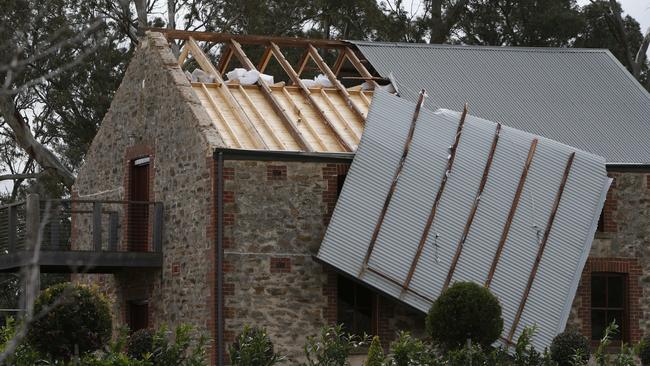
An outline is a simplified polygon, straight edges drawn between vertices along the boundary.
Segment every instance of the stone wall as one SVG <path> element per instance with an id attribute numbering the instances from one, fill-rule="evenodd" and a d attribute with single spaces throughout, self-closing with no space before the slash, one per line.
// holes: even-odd
<path id="1" fill-rule="evenodd" d="M 336 273 L 311 259 L 318 250 L 337 197 L 337 188 L 341 181 L 338 177 L 347 171 L 347 164 L 338 164 L 314 162 L 275 162 L 226 160 L 224 164 L 224 238 L 225 250 L 224 281 L 226 342 L 230 343 L 246 324 L 266 327 L 278 351 L 288 356 L 288 365 L 302 361 L 302 348 L 308 335 L 317 335 L 322 325 L 336 323 Z M 390 340 L 398 329 L 422 330 L 423 315 L 405 308 L 388 299 L 380 298 L 379 305 L 378 331 L 385 341 Z"/>
<path id="2" fill-rule="evenodd" d="M 650 335 L 650 174 L 646 172 L 627 172 L 613 171 L 608 174 L 614 179 L 606 200 L 599 232 L 597 232 L 573 305 L 568 327 L 578 329 L 587 337 L 591 336 L 590 316 L 591 272 L 617 272 L 627 274 L 628 282 L 627 295 L 629 330 L 629 341 L 637 341 L 644 335 Z"/>
<path id="3" fill-rule="evenodd" d="M 181 323 L 191 324 L 200 332 L 209 334 L 213 327 L 211 317 L 214 276 L 212 270 L 214 255 L 211 232 L 213 148 L 222 144 L 221 140 L 162 36 L 151 33 L 141 41 L 132 59 L 119 88 L 86 157 L 73 189 L 73 196 L 80 199 L 110 200 L 125 200 L 128 196 L 128 167 L 131 160 L 146 155 L 151 156 L 153 174 L 150 185 L 150 199 L 164 202 L 163 266 L 160 270 L 146 271 L 138 270 L 124 271 L 115 275 L 77 275 L 76 280 L 98 284 L 109 294 L 113 302 L 116 325 L 124 323 L 126 300 L 149 300 L 150 325 L 157 326 L 164 323 L 172 327 Z M 75 244 L 82 247 L 86 242 L 83 237 L 88 231 L 78 230 Z"/>

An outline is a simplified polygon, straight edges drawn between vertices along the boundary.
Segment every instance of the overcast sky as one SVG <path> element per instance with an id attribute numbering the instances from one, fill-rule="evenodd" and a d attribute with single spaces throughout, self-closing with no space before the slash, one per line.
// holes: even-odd
<path id="1" fill-rule="evenodd" d="M 640 23 L 643 34 L 650 26 L 650 0 L 618 0 L 622 5 L 623 11 L 636 19 Z M 6 191 L 11 189 L 11 181 L 0 181 L 0 192 Z M 577 0 L 579 5 L 585 5 L 589 3 L 589 0 Z"/>

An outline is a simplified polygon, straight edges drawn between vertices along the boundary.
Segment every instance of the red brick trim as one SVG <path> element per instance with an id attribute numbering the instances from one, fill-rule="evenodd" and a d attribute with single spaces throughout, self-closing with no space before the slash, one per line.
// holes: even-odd
<path id="1" fill-rule="evenodd" d="M 291 273 L 291 258 L 285 257 L 275 257 L 270 259 L 270 272 L 273 273 Z"/>
<path id="2" fill-rule="evenodd" d="M 613 179 L 611 186 L 607 193 L 605 202 L 603 208 L 601 225 L 599 228 L 599 232 L 614 233 L 618 231 L 618 227 L 616 219 L 617 208 L 618 204 L 617 193 L 617 186 L 616 181 L 619 175 L 618 173 L 609 173 L 608 176 Z"/>
<path id="3" fill-rule="evenodd" d="M 287 179 L 287 166 L 281 165 L 267 165 L 267 180 L 270 181 L 286 181 Z"/>
<path id="4" fill-rule="evenodd" d="M 324 217 L 324 224 L 328 225 L 338 198 L 338 194 L 339 176 L 347 174 L 350 166 L 349 162 L 344 164 L 328 164 L 323 167 L 323 180 L 326 182 L 327 186 L 322 195 L 323 202 L 326 206 L 326 213 Z"/>
<path id="5" fill-rule="evenodd" d="M 628 332 L 627 337 L 630 342 L 637 342 L 644 336 L 641 332 L 640 323 L 642 319 L 641 300 L 643 295 L 640 280 L 642 273 L 641 267 L 636 259 L 624 258 L 588 258 L 583 271 L 580 283 L 576 295 L 580 302 L 578 310 L 578 315 L 581 325 L 581 332 L 590 339 L 591 335 L 591 276 L 593 272 L 605 272 L 624 273 L 628 275 L 627 292 L 627 297 Z"/>

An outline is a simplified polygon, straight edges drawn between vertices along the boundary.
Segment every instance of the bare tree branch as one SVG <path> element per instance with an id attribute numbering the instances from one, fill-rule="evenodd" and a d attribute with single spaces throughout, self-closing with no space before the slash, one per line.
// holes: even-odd
<path id="1" fill-rule="evenodd" d="M 40 173 L 33 173 L 31 174 L 14 174 L 0 175 L 0 181 L 9 180 L 15 180 L 30 179 L 39 177 Z"/>

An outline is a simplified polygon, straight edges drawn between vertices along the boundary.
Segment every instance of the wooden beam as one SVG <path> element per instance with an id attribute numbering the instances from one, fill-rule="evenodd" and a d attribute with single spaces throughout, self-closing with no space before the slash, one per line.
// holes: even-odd
<path id="1" fill-rule="evenodd" d="M 263 94 L 272 107 L 275 112 L 280 118 L 291 135 L 297 142 L 301 149 L 312 153 L 314 150 L 313 146 L 306 140 L 294 122 L 289 116 L 274 95 L 268 84 L 261 78 L 257 81 L 261 88 Z M 256 70 L 255 66 L 246 55 L 238 42 L 234 39 L 230 39 L 230 45 L 235 55 L 247 70 Z"/>
<path id="2" fill-rule="evenodd" d="M 222 75 L 226 72 L 228 66 L 231 60 L 233 52 L 232 51 L 229 45 L 224 45 L 223 47 L 221 56 L 218 64 L 217 67 L 218 72 Z"/>
<path id="3" fill-rule="evenodd" d="M 332 69 L 335 75 L 335 76 L 339 77 L 338 76 L 346 58 L 348 58 L 347 57 L 343 48 L 342 50 L 340 50 L 333 66 Z"/>
<path id="4" fill-rule="evenodd" d="M 533 139 L 531 143 L 525 164 L 520 176 L 519 182 L 511 206 L 505 225 L 503 229 L 495 255 L 486 281 L 484 287 L 489 288 L 497 267 L 501 254 L 509 233 L 513 218 L 514 218 L 527 176 L 534 155 L 537 147 L 538 139 Z"/>
<path id="5" fill-rule="evenodd" d="M 346 46 L 343 51 L 348 59 L 355 68 L 360 75 L 365 78 L 369 80 L 369 81 L 373 87 L 377 87 L 378 85 L 375 79 L 372 75 L 358 58 L 353 50 Z"/>
<path id="6" fill-rule="evenodd" d="M 302 121 L 304 125 L 309 131 L 323 151 L 327 151 L 328 147 L 327 146 L 318 133 L 311 124 L 308 118 L 304 115 L 302 111 L 295 101 L 293 97 L 286 88 L 281 88 L 282 93 L 289 102 L 297 115 L 300 117 L 298 122 Z"/>
<path id="7" fill-rule="evenodd" d="M 238 86 L 239 91 L 250 105 L 254 113 L 255 113 L 262 123 L 264 123 L 269 131 L 269 133 L 272 137 L 281 150 L 287 150 L 286 146 L 279 138 L 274 132 L 271 126 L 267 123 L 266 119 L 259 110 L 254 102 L 253 102 L 243 86 L 242 87 L 240 83 Z"/>
<path id="8" fill-rule="evenodd" d="M 575 156 L 575 152 L 572 152 L 566 164 L 563 176 L 553 204 L 551 212 L 538 251 L 534 264 L 528 279 L 527 285 L 508 336 L 508 341 L 511 342 L 519 322 L 528 298 L 534 280 L 546 246 L 554 221 L 570 172 Z"/>
<path id="9" fill-rule="evenodd" d="M 402 156 L 401 157 L 396 170 L 393 176 L 392 181 L 377 222 L 374 229 L 368 248 L 363 261 L 362 268 L 359 274 L 360 277 L 367 267 L 371 255 L 390 202 L 403 168 L 406 158 L 408 155 L 415 128 L 424 99 L 426 91 L 422 90 L 417 103 L 403 148 Z"/>
<path id="10" fill-rule="evenodd" d="M 325 90 L 325 89 L 321 88 L 320 93 L 322 97 L 326 102 L 330 108 L 342 122 L 347 130 L 359 141 L 361 137 L 361 134 L 357 133 L 353 127 L 341 113 L 339 109 L 335 106 L 333 102 Z"/>
<path id="11" fill-rule="evenodd" d="M 178 59 L 178 63 L 180 67 L 182 67 L 189 53 L 189 48 L 186 44 L 182 49 Z"/>
<path id="12" fill-rule="evenodd" d="M 473 222 L 488 176 L 498 142 L 501 129 L 501 124 L 497 124 L 490 151 L 486 162 L 481 180 L 474 201 L 472 208 L 469 215 L 460 240 L 457 246 L 455 254 L 452 260 L 450 268 L 443 287 L 443 291 L 447 289 L 452 279 L 456 266 L 461 254 L 471 226 Z"/>
<path id="13" fill-rule="evenodd" d="M 264 52 L 260 60 L 257 68 L 260 73 L 263 73 L 271 59 L 272 54 L 271 47 L 266 47 Z"/>
<path id="14" fill-rule="evenodd" d="M 308 102 L 308 103 L 316 112 L 320 116 L 322 120 L 334 134 L 337 141 L 346 151 L 354 151 L 356 144 L 345 137 L 344 133 L 331 121 L 325 113 L 318 105 L 315 99 L 309 90 L 304 84 L 290 64 L 286 59 L 277 45 L 271 42 L 269 48 L 272 54 L 280 64 L 283 69 L 288 75 L 294 84 L 298 86 L 301 92 Z M 346 122 L 343 118 L 343 122 L 346 123 Z"/>
<path id="15" fill-rule="evenodd" d="M 207 73 L 213 75 L 216 79 L 219 89 L 224 96 L 227 104 L 228 104 L 236 118 L 240 121 L 251 137 L 256 147 L 264 149 L 268 149 L 268 146 L 254 124 L 250 120 L 241 106 L 237 101 L 222 79 L 221 75 L 198 45 L 194 39 L 190 37 L 185 47 L 189 46 L 192 55 L 202 69 Z"/>
<path id="16" fill-rule="evenodd" d="M 185 40 L 192 38 L 199 41 L 204 41 L 218 43 L 228 43 L 233 40 L 240 44 L 261 45 L 266 45 L 271 42 L 284 47 L 292 47 L 303 48 L 310 44 L 320 48 L 342 48 L 351 44 L 347 42 L 338 40 L 322 39 L 312 39 L 289 37 L 249 35 L 223 33 L 187 31 L 174 29 L 158 28 L 148 28 L 145 30 L 149 31 L 162 33 L 168 40 L 172 39 Z"/>
<path id="17" fill-rule="evenodd" d="M 222 122 L 231 138 L 235 143 L 237 148 L 244 148 L 244 145 L 243 145 L 234 131 L 229 125 L 227 120 L 220 109 L 218 103 L 214 99 L 205 85 L 202 85 L 202 90 L 208 99 L 210 104 L 219 118 Z"/>
<path id="18" fill-rule="evenodd" d="M 329 67 L 324 61 L 314 46 L 310 44 L 308 47 L 310 54 L 311 58 L 315 61 L 319 68 L 328 78 L 344 99 L 348 105 L 359 117 L 363 121 L 365 121 L 365 116 L 363 112 L 359 108 L 351 99 L 349 94 L 347 90 L 340 82 Z"/>
<path id="19" fill-rule="evenodd" d="M 297 71 L 296 72 L 299 77 L 300 77 L 306 66 L 310 58 L 309 50 L 307 48 L 303 53 L 298 63 Z"/>
<path id="20" fill-rule="evenodd" d="M 451 149 L 445 172 L 443 176 L 433 204 L 425 225 L 416 253 L 413 259 L 406 279 L 402 285 L 404 291 L 408 290 L 411 281 L 418 263 L 436 214 L 439 203 L 445 188 L 448 177 L 451 171 L 462 132 L 468 110 L 467 104 L 465 104 L 459 123 Z"/>
<path id="21" fill-rule="evenodd" d="M 370 99 L 366 96 L 363 90 L 360 90 L 359 93 L 360 96 L 363 101 L 366 105 L 368 107 L 369 107 L 371 103 Z"/>

